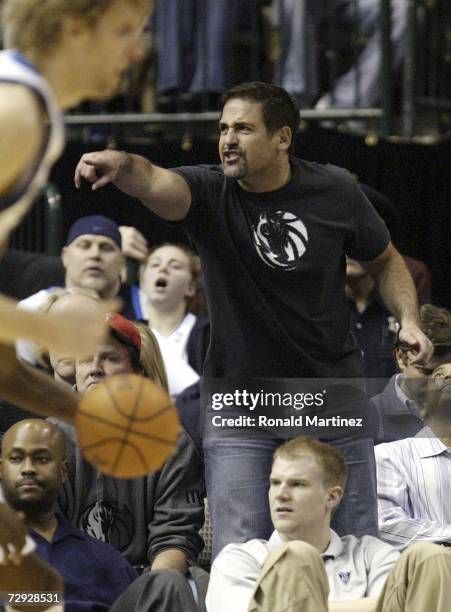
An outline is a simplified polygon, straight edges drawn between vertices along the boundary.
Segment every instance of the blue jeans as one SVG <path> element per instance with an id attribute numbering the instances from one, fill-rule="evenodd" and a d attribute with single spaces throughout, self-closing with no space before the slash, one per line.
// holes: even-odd
<path id="1" fill-rule="evenodd" d="M 329 104 L 336 107 L 366 107 L 374 105 L 380 97 L 380 75 L 382 58 L 381 43 L 380 0 L 292 0 L 273 0 L 274 19 L 281 31 L 282 41 L 282 51 L 281 56 L 275 67 L 274 82 L 284 87 L 293 95 L 306 98 L 312 103 L 319 93 L 319 84 L 317 54 L 317 32 L 320 24 L 331 18 L 331 13 L 339 11 L 342 21 L 354 23 L 359 34 L 366 36 L 368 40 L 356 62 L 346 73 L 340 76 L 331 85 Z M 407 0 L 391 0 L 391 41 L 392 47 L 391 60 L 396 69 L 403 59 L 408 5 Z"/>
<path id="2" fill-rule="evenodd" d="M 244 542 L 254 538 L 268 539 L 273 530 L 268 503 L 268 483 L 272 462 L 272 456 L 276 448 L 286 440 L 268 437 L 256 438 L 231 437 L 220 438 L 207 435 L 203 442 L 207 494 L 213 528 L 213 559 L 226 544 L 233 542 Z M 331 442 L 344 454 L 348 469 L 348 480 L 345 495 L 338 510 L 333 519 L 332 526 L 341 536 L 351 533 L 357 536 L 378 534 L 377 519 L 376 476 L 373 439 L 343 439 Z"/>
<path id="3" fill-rule="evenodd" d="M 157 3 L 155 13 L 157 37 L 159 51 L 158 58 L 158 92 L 174 90 L 196 92 L 210 91 L 221 92 L 231 84 L 229 70 L 231 63 L 233 40 L 233 33 L 237 20 L 237 3 L 232 0 L 161 0 Z"/>

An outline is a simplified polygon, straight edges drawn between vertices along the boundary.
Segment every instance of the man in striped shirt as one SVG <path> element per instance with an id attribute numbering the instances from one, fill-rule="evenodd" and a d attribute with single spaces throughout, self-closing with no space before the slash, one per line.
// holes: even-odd
<path id="1" fill-rule="evenodd" d="M 379 445 L 375 449 L 377 467 L 378 507 L 380 537 L 400 550 L 418 541 L 434 542 L 451 546 L 451 363 L 447 363 L 434 370 L 424 406 L 426 426 L 414 437 Z"/>

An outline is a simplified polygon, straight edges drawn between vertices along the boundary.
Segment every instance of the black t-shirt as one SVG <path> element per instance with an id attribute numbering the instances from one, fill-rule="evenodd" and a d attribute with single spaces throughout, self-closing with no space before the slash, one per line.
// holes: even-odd
<path id="1" fill-rule="evenodd" d="M 192 192 L 192 205 L 188 214 L 181 222 L 189 232 L 201 258 L 211 322 L 211 343 L 206 364 L 206 375 L 213 377 L 358 377 L 362 371 L 354 339 L 349 331 L 349 311 L 345 296 L 345 253 L 356 260 L 369 261 L 378 256 L 390 241 L 386 226 L 347 171 L 330 165 L 322 165 L 295 159 L 292 163 L 292 177 L 287 185 L 273 192 L 253 193 L 243 190 L 236 181 L 225 178 L 219 166 L 180 167 L 173 170 L 186 179 Z"/>

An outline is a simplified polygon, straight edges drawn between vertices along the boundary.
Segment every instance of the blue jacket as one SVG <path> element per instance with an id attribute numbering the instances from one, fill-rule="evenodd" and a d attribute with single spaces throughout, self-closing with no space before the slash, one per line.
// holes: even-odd
<path id="1" fill-rule="evenodd" d="M 65 611 L 70 612 L 96 612 L 107 611 L 115 600 L 124 592 L 137 576 L 137 572 L 130 564 L 125 557 L 110 545 L 95 539 L 73 526 L 63 515 L 57 513 L 58 525 L 51 543 L 31 529 L 30 534 L 37 546 L 36 553 L 60 572 L 64 582 Z"/>

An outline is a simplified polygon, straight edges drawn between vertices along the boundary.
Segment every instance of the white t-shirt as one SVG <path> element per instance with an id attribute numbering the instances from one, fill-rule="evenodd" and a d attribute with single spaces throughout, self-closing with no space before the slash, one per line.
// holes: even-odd
<path id="1" fill-rule="evenodd" d="M 158 331 L 151 327 L 151 329 L 157 340 L 161 351 L 168 379 L 170 396 L 174 397 L 199 380 L 199 374 L 188 364 L 187 346 L 190 334 L 196 322 L 196 317 L 191 313 L 187 313 L 183 320 L 175 330 L 168 336 L 161 335 Z"/>

